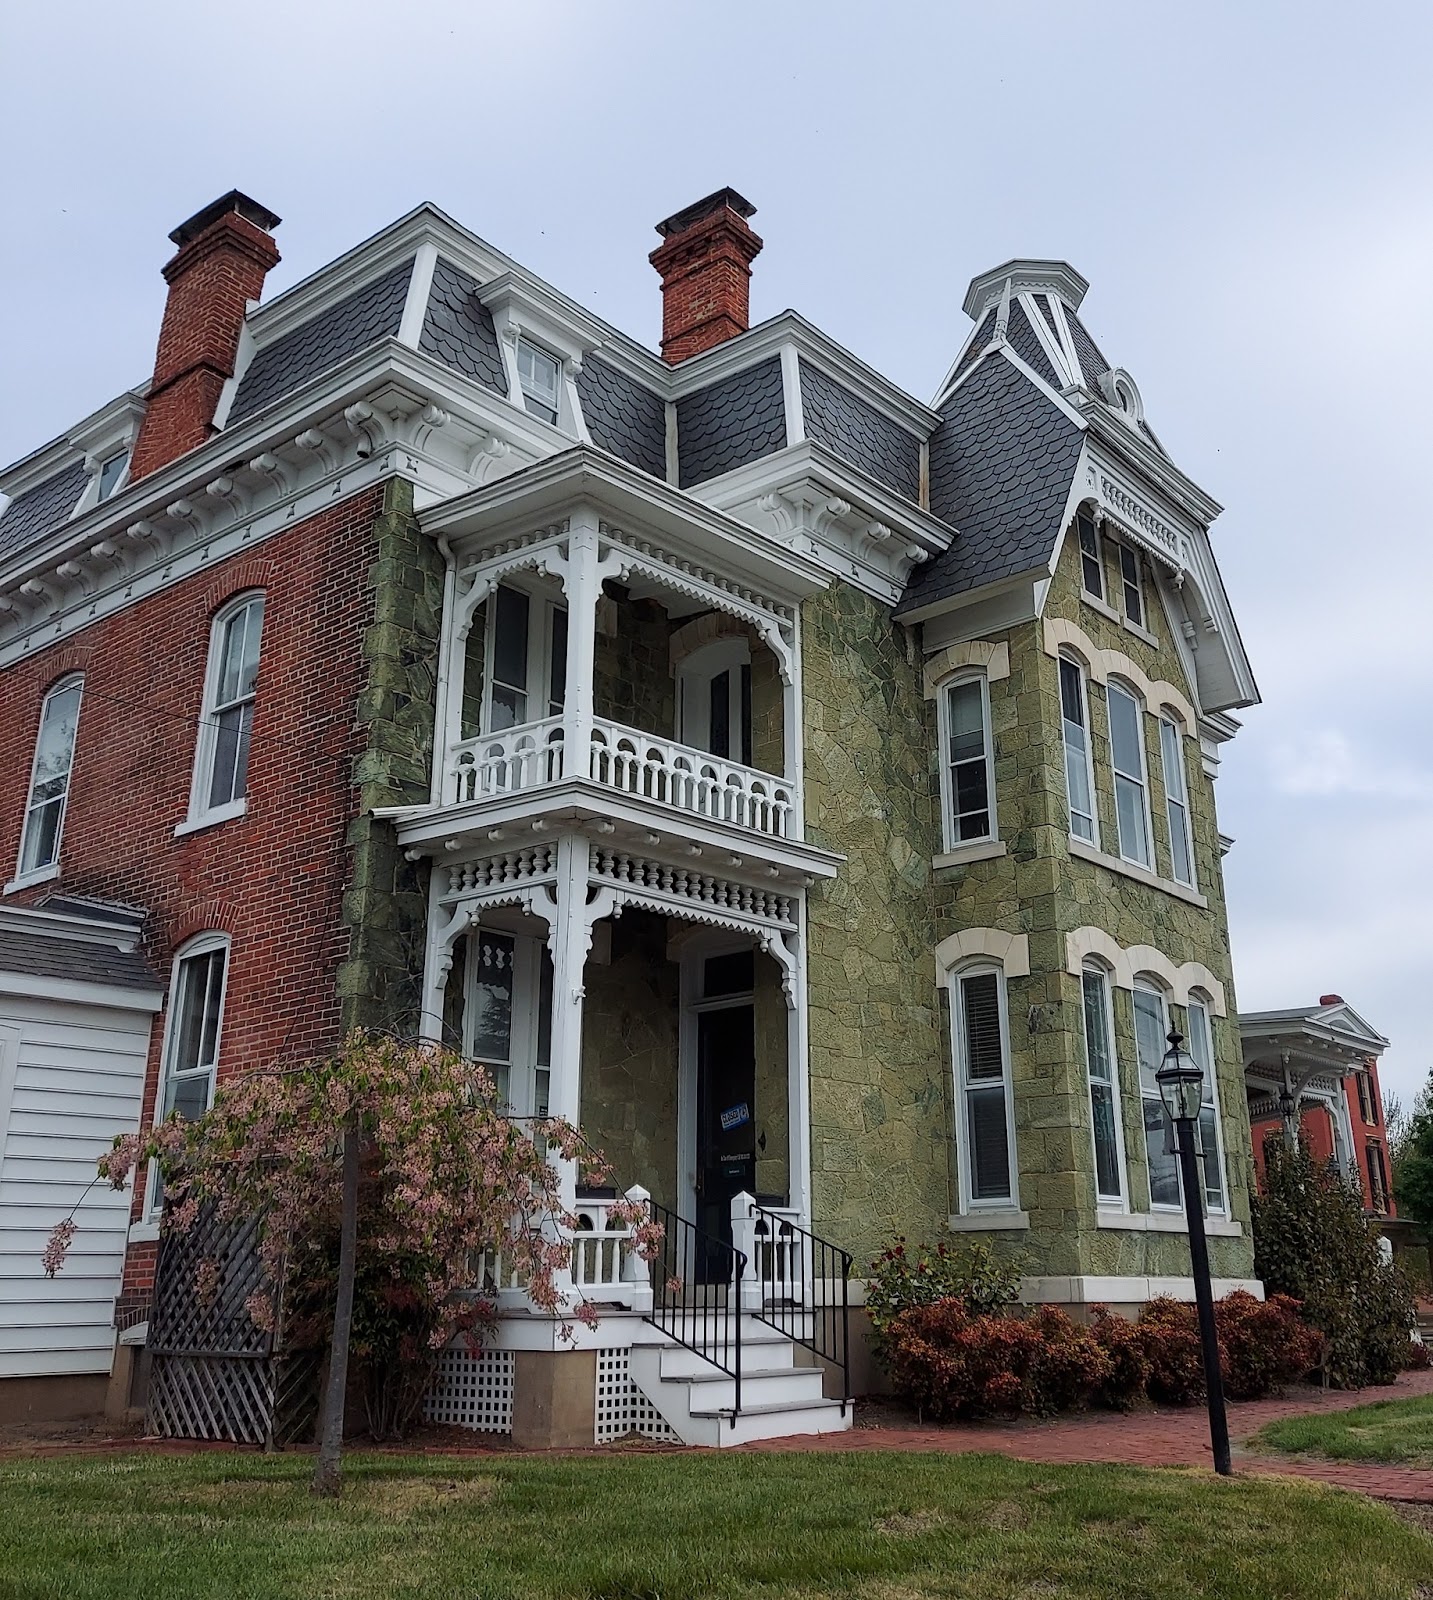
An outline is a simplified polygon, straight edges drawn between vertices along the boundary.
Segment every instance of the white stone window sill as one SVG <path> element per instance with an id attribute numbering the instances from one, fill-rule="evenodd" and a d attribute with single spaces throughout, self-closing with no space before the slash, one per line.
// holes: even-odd
<path id="1" fill-rule="evenodd" d="M 1187 1230 L 1187 1221 L 1182 1211 L 1131 1213 L 1101 1207 L 1097 1212 L 1097 1228 L 1110 1230 L 1185 1234 Z M 1205 1235 L 1216 1237 L 1243 1237 L 1244 1231 L 1239 1221 L 1217 1215 L 1205 1215 Z"/>
<path id="2" fill-rule="evenodd" d="M 1082 589 L 1081 594 L 1082 602 L 1115 624 L 1121 624 L 1123 620 L 1119 612 L 1112 606 L 1103 600 Z"/>
<path id="3" fill-rule="evenodd" d="M 1158 649 L 1160 645 L 1158 637 L 1146 628 L 1126 616 L 1121 619 L 1123 627 L 1152 648 Z"/>
<path id="4" fill-rule="evenodd" d="M 60 865 L 58 861 L 47 866 L 18 874 L 15 878 L 5 884 L 2 893 L 6 895 L 31 886 L 56 879 L 60 876 Z"/>
<path id="5" fill-rule="evenodd" d="M 131 1224 L 127 1236 L 128 1242 L 132 1244 L 137 1243 L 154 1242 L 158 1240 L 160 1235 L 160 1219 L 156 1217 L 152 1219 L 141 1220 Z"/>
<path id="6" fill-rule="evenodd" d="M 965 843 L 932 858 L 932 866 L 936 868 L 960 866 L 973 862 L 1004 857 L 1008 849 L 1002 840 L 984 840 Z"/>
<path id="7" fill-rule="evenodd" d="M 1072 856 L 1094 863 L 1203 909 L 1209 908 L 1207 899 L 1192 889 L 1160 876 L 1146 868 L 1110 855 L 1072 834 L 1069 839 L 1070 852 Z"/>
<path id="8" fill-rule="evenodd" d="M 951 1214 L 948 1220 L 949 1230 L 956 1232 L 979 1231 L 1005 1231 L 1028 1230 L 1030 1221 L 1028 1213 L 1020 1210 L 974 1211 L 964 1214 Z"/>
<path id="9" fill-rule="evenodd" d="M 174 828 L 174 836 L 179 837 L 200 831 L 246 814 L 247 810 L 247 797 L 190 817 Z"/>

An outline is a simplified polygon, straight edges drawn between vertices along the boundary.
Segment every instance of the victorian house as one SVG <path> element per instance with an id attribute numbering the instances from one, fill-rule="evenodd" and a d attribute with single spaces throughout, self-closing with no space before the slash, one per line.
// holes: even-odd
<path id="1" fill-rule="evenodd" d="M 533 1439 L 608 1438 L 631 1427 L 713 1442 L 850 1425 L 846 1394 L 869 1384 L 815 1329 L 838 1304 L 860 1307 L 862 1267 L 890 1237 L 980 1239 L 1021 1256 L 1026 1298 L 1075 1308 L 1191 1292 L 1178 1176 L 1153 1075 L 1175 1026 L 1206 1070 L 1202 1176 L 1218 1285 L 1251 1283 L 1249 1135 L 1213 795 L 1220 749 L 1257 693 L 1209 542 L 1218 505 L 1180 470 L 1081 318 L 1087 282 L 1064 261 L 1011 260 L 971 281 L 962 339 L 952 305 L 931 318 L 956 357 L 930 404 L 909 395 L 791 310 L 749 326 L 753 207 L 728 188 L 660 223 L 661 354 L 609 326 L 429 205 L 262 305 L 277 217 L 234 192 L 179 227 L 153 377 L 0 476 L 0 850 L 16 863 L 0 907 L 0 1380 L 88 1382 L 123 1384 L 147 1334 L 161 1202 L 152 1185 L 92 1233 L 84 1270 L 46 1284 L 37 1267 L 45 1235 L 118 1125 L 203 1108 L 226 1072 L 325 1049 L 349 1026 L 380 1022 L 455 1044 L 490 1067 L 514 1112 L 570 1117 L 669 1221 L 689 1303 L 668 1305 L 576 1168 L 563 1179 L 581 1217 L 573 1291 L 604 1311 L 569 1347 L 492 1261 L 505 1315 L 489 1349 L 448 1351 L 432 1414 Z M 746 1340 L 741 1382 L 716 1299 L 678 1326 L 714 1279 Z"/>

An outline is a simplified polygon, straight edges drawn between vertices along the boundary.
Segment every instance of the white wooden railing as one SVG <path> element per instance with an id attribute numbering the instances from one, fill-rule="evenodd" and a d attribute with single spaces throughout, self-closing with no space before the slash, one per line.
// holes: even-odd
<path id="1" fill-rule="evenodd" d="M 771 837 L 790 837 L 795 806 L 794 789 L 778 776 L 601 718 L 593 721 L 586 775 L 606 789 Z M 568 758 L 568 730 L 559 716 L 463 741 L 451 747 L 447 768 L 446 797 L 449 803 L 464 804 L 551 784 L 577 771 Z"/>

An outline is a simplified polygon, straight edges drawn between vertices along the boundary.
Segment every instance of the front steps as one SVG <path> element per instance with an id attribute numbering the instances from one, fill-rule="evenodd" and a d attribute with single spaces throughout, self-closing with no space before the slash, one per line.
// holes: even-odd
<path id="1" fill-rule="evenodd" d="M 630 1350 L 630 1376 L 684 1444 L 719 1448 L 782 1437 L 845 1431 L 852 1426 L 852 1405 L 824 1397 L 822 1368 L 797 1365 L 795 1343 L 775 1328 L 743 1312 L 740 1327 L 742 1358 L 741 1411 L 734 1416 L 735 1380 L 696 1351 L 676 1342 L 652 1324 L 644 1323 Z M 721 1321 L 684 1326 L 683 1335 L 730 1366 L 729 1329 Z"/>

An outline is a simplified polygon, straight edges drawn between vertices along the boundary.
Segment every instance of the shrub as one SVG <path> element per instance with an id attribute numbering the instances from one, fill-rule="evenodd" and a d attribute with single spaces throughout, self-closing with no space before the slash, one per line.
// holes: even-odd
<path id="1" fill-rule="evenodd" d="M 1404 1354 L 1404 1370 L 1411 1371 L 1428 1370 L 1433 1367 L 1433 1355 L 1425 1343 L 1410 1338 L 1407 1350 Z"/>
<path id="2" fill-rule="evenodd" d="M 887 1331 L 893 1319 L 910 1309 L 953 1300 L 971 1317 L 998 1311 L 1016 1300 L 1019 1290 L 1019 1261 L 1002 1259 L 985 1246 L 975 1245 L 957 1253 L 945 1245 L 912 1247 L 900 1236 L 871 1264 L 866 1291 L 866 1308 L 873 1326 L 875 1350 L 879 1358 L 884 1349 Z"/>
<path id="3" fill-rule="evenodd" d="M 1262 1398 L 1288 1383 L 1305 1377 L 1321 1363 L 1323 1336 L 1302 1318 L 1300 1303 L 1285 1295 L 1275 1295 L 1262 1302 L 1244 1290 L 1236 1290 L 1216 1303 L 1216 1322 L 1222 1353 L 1222 1371 L 1227 1394 L 1236 1401 Z"/>
<path id="4" fill-rule="evenodd" d="M 1141 1342 L 1150 1367 L 1146 1391 L 1155 1402 L 1176 1405 L 1190 1404 L 1205 1397 L 1206 1387 L 1196 1313 L 1193 1306 L 1165 1297 L 1157 1297 L 1142 1307 L 1138 1325 Z M 1221 1350 L 1221 1368 L 1224 1363 Z"/>
<path id="5" fill-rule="evenodd" d="M 1079 1325 L 1058 1308 L 1046 1306 L 1035 1311 L 1029 1320 L 1039 1338 L 1031 1374 L 1034 1404 L 1040 1415 L 1085 1407 L 1095 1393 L 1108 1384 L 1113 1372 L 1113 1362 L 1091 1331 Z"/>
<path id="6" fill-rule="evenodd" d="M 1303 1143 L 1292 1149 L 1275 1139 L 1266 1146 L 1265 1185 L 1252 1204 L 1256 1271 L 1271 1295 L 1290 1295 L 1302 1303 L 1304 1318 L 1324 1335 L 1323 1373 L 1328 1384 L 1342 1388 L 1392 1382 L 1401 1368 L 1413 1316 L 1412 1292 L 1401 1271 L 1383 1264 L 1376 1237 L 1363 1215 L 1361 1196 L 1343 1180 L 1334 1165 L 1317 1161 Z"/>
<path id="7" fill-rule="evenodd" d="M 1104 1352 L 1108 1365 L 1107 1376 L 1095 1387 L 1092 1397 L 1095 1403 L 1115 1410 L 1128 1411 L 1145 1399 L 1152 1368 L 1140 1330 L 1134 1323 L 1103 1306 L 1095 1305 L 1092 1309 L 1091 1336 Z"/>

